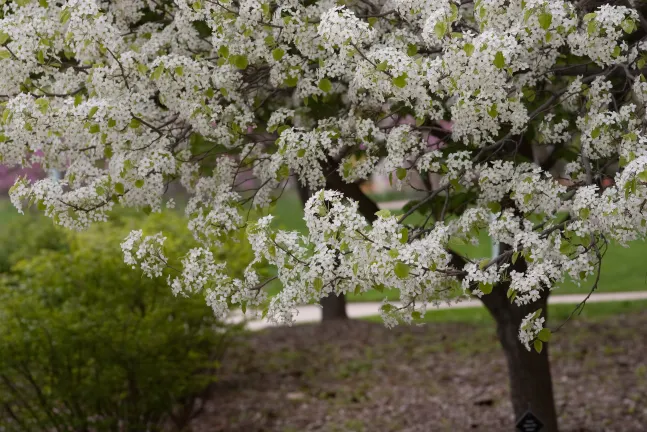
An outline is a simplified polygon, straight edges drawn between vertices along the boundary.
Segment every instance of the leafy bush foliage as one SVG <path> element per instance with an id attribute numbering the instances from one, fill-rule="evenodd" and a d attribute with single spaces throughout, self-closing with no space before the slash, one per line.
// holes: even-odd
<path id="1" fill-rule="evenodd" d="M 137 221 L 131 217 L 118 217 L 115 222 L 83 233 L 61 232 L 41 220 L 33 220 L 13 235 L 39 247 L 39 253 L 30 257 L 18 247 L 2 259 L 3 265 L 12 264 L 11 271 L 3 276 L 0 288 L 0 429 L 4 431 L 139 431 L 157 430 L 171 418 L 178 427 L 185 423 L 195 411 L 196 400 L 207 387 L 234 329 L 219 322 L 200 296 L 174 298 L 166 284 L 141 276 L 140 272 L 126 268 L 118 243 Z M 179 216 L 165 214 L 148 217 L 144 231 L 168 233 L 167 251 L 183 250 L 193 242 Z M 243 243 L 233 243 L 221 251 L 231 257 L 248 253 Z"/>

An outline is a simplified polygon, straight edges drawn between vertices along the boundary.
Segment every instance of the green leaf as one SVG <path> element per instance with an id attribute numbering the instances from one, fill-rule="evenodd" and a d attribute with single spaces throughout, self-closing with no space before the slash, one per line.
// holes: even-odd
<path id="1" fill-rule="evenodd" d="M 368 23 L 370 28 L 374 27 L 378 20 L 378 18 L 374 17 L 369 17 L 367 20 Z"/>
<path id="2" fill-rule="evenodd" d="M 327 93 L 332 89 L 332 85 L 331 81 L 325 78 L 324 78 L 320 80 L 318 84 L 319 89 Z"/>
<path id="3" fill-rule="evenodd" d="M 645 67 L 645 64 L 647 64 L 647 56 L 644 54 L 642 54 L 636 63 L 638 65 L 638 69 L 641 69 Z"/>
<path id="4" fill-rule="evenodd" d="M 229 56 L 229 51 L 228 47 L 223 45 L 218 49 L 218 53 L 220 57 L 224 58 L 228 58 Z"/>
<path id="5" fill-rule="evenodd" d="M 437 38 L 442 40 L 447 32 L 447 23 L 443 21 L 440 21 L 435 24 L 434 28 L 434 32 Z"/>
<path id="6" fill-rule="evenodd" d="M 421 313 L 418 311 L 413 311 L 411 314 L 412 319 L 416 320 L 420 320 L 421 318 Z"/>
<path id="7" fill-rule="evenodd" d="M 487 111 L 490 116 L 490 117 L 495 118 L 498 116 L 497 105 L 495 102 L 489 109 L 488 107 L 488 111 Z"/>
<path id="8" fill-rule="evenodd" d="M 83 99 L 83 96 L 80 92 L 76 94 L 74 98 L 74 105 L 75 107 L 82 103 Z"/>
<path id="9" fill-rule="evenodd" d="M 49 99 L 45 98 L 40 98 L 35 100 L 35 103 L 38 107 L 39 111 L 41 111 L 41 113 L 45 114 L 49 107 L 50 103 Z"/>
<path id="10" fill-rule="evenodd" d="M 551 330 L 547 328 L 543 328 L 538 334 L 537 338 L 543 342 L 549 342 L 551 338 L 552 334 Z"/>
<path id="11" fill-rule="evenodd" d="M 132 118 L 129 124 L 129 127 L 135 129 L 136 129 L 140 127 L 141 123 L 138 119 L 134 118 Z"/>
<path id="12" fill-rule="evenodd" d="M 11 57 L 11 56 L 10 52 L 6 49 L 0 49 L 0 59 L 7 59 Z"/>
<path id="13" fill-rule="evenodd" d="M 525 194 L 523 199 L 524 203 L 525 204 L 529 204 L 532 199 L 532 195 L 530 194 Z"/>
<path id="14" fill-rule="evenodd" d="M 243 55 L 234 55 L 229 57 L 230 63 L 232 64 L 239 69 L 243 70 L 247 68 L 248 64 L 248 60 L 247 56 Z"/>
<path id="15" fill-rule="evenodd" d="M 387 313 L 393 310 L 393 306 L 390 304 L 385 304 L 381 306 L 381 310 L 386 313 Z"/>
<path id="16" fill-rule="evenodd" d="M 124 194 L 125 190 L 124 184 L 119 182 L 118 181 L 115 185 L 115 191 L 119 194 Z"/>
<path id="17" fill-rule="evenodd" d="M 280 48 L 275 48 L 272 52 L 272 56 L 275 61 L 280 61 L 283 57 L 285 53 L 286 52 L 282 49 Z"/>
<path id="18" fill-rule="evenodd" d="M 298 158 L 304 157 L 306 153 L 306 149 L 302 149 L 304 148 L 300 149 L 299 149 L 297 153 L 297 157 L 300 157 Z"/>
<path id="19" fill-rule="evenodd" d="M 495 57 L 493 63 L 497 68 L 502 69 L 505 65 L 505 59 L 502 52 L 501 51 L 497 51 L 495 55 Z"/>
<path id="20" fill-rule="evenodd" d="M 580 218 L 585 220 L 588 219 L 590 213 L 590 209 L 588 208 L 582 208 L 581 210 L 580 208 L 579 214 Z"/>
<path id="21" fill-rule="evenodd" d="M 277 180 L 279 180 L 280 181 L 289 177 L 289 168 L 288 166 L 284 164 L 277 170 Z"/>
<path id="22" fill-rule="evenodd" d="M 99 108 L 100 107 L 94 106 L 89 111 L 88 115 L 88 119 L 92 119 L 94 115 L 95 115 Z"/>
<path id="23" fill-rule="evenodd" d="M 136 179 L 135 186 L 137 188 L 141 188 L 143 187 L 145 183 L 143 179 L 138 179 L 137 181 Z"/>
<path id="24" fill-rule="evenodd" d="M 7 42 L 9 38 L 9 34 L 5 32 L 0 31 L 0 45 L 3 45 Z"/>
<path id="25" fill-rule="evenodd" d="M 399 180 L 403 180 L 405 179 L 407 175 L 407 171 L 405 168 L 399 167 L 396 171 L 396 175 Z"/>
<path id="26" fill-rule="evenodd" d="M 537 353 L 541 353 L 541 352 L 543 348 L 543 343 L 541 340 L 537 339 L 535 339 L 535 341 L 533 343 L 534 348 Z"/>
<path id="27" fill-rule="evenodd" d="M 376 65 L 376 69 L 379 71 L 385 71 L 388 67 L 388 62 L 386 61 L 382 61 L 384 62 L 379 63 Z"/>
<path id="28" fill-rule="evenodd" d="M 375 213 L 376 216 L 383 218 L 387 218 L 391 216 L 391 212 L 387 209 L 382 209 Z"/>
<path id="29" fill-rule="evenodd" d="M 314 279 L 313 284 L 314 289 L 318 292 L 319 292 L 322 290 L 323 286 L 323 280 L 320 278 L 318 277 Z"/>
<path id="30" fill-rule="evenodd" d="M 100 131 L 100 125 L 95 123 L 91 125 L 90 125 L 89 129 L 89 133 L 94 134 L 99 133 Z"/>
<path id="31" fill-rule="evenodd" d="M 403 88 L 406 86 L 407 82 L 408 75 L 404 72 L 403 74 L 397 77 L 392 78 L 392 82 L 396 87 Z"/>
<path id="32" fill-rule="evenodd" d="M 297 85 L 299 77 L 289 77 L 284 80 L 284 84 L 288 87 L 294 87 Z"/>
<path id="33" fill-rule="evenodd" d="M 583 18 L 584 22 L 588 22 L 594 19 L 597 15 L 596 13 L 589 13 L 585 15 L 584 16 Z"/>
<path id="34" fill-rule="evenodd" d="M 489 202 L 487 205 L 488 209 L 489 208 L 492 213 L 497 213 L 501 211 L 501 204 L 498 202 Z"/>
<path id="35" fill-rule="evenodd" d="M 511 258 L 511 261 L 513 265 L 515 264 L 518 259 L 519 255 L 520 255 L 519 251 L 515 251 L 517 252 L 514 252 Z"/>
<path id="36" fill-rule="evenodd" d="M 454 3 L 450 3 L 451 14 L 450 17 L 450 21 L 453 21 L 457 19 L 459 10 L 458 11 L 458 6 Z"/>
<path id="37" fill-rule="evenodd" d="M 403 227 L 400 231 L 401 235 L 400 242 L 401 244 L 405 244 L 408 242 L 409 236 L 409 232 L 407 228 L 405 227 Z"/>
<path id="38" fill-rule="evenodd" d="M 493 284 L 489 283 L 488 284 L 480 283 L 479 284 L 479 290 L 481 291 L 486 295 L 491 293 L 493 289 Z"/>
<path id="39" fill-rule="evenodd" d="M 416 45 L 414 44 L 409 44 L 407 48 L 407 55 L 410 57 L 412 57 L 416 55 L 418 51 L 418 49 Z"/>
<path id="40" fill-rule="evenodd" d="M 383 284 L 379 284 L 375 286 L 374 285 L 374 290 L 379 292 L 382 293 L 384 292 L 385 286 Z"/>
<path id="41" fill-rule="evenodd" d="M 621 48 L 620 46 L 616 46 L 613 51 L 612 54 L 613 57 L 616 58 L 620 56 L 622 52 Z"/>
<path id="42" fill-rule="evenodd" d="M 629 18 L 626 18 L 621 24 L 621 26 L 624 31 L 629 34 L 633 33 L 637 28 L 637 26 L 634 20 Z"/>
<path id="43" fill-rule="evenodd" d="M 59 17 L 60 23 L 64 24 L 68 22 L 71 17 L 72 12 L 70 7 L 66 7 L 66 8 L 62 10 Z"/>
<path id="44" fill-rule="evenodd" d="M 410 267 L 409 265 L 402 262 L 397 262 L 394 267 L 394 271 L 397 277 L 401 279 L 404 279 L 408 277 L 410 272 Z"/>
<path id="45" fill-rule="evenodd" d="M 10 119 L 12 113 L 11 112 L 9 109 L 4 109 L 2 116 L 2 122 L 6 124 Z"/>
<path id="46" fill-rule="evenodd" d="M 550 13 L 546 12 L 541 12 L 543 13 L 540 13 L 538 18 L 540 26 L 542 29 L 547 30 L 550 26 L 552 22 L 552 16 Z"/>
<path id="47" fill-rule="evenodd" d="M 591 35 L 597 32 L 598 26 L 598 25 L 596 21 L 589 21 L 587 25 L 587 32 L 590 36 Z"/>
<path id="48" fill-rule="evenodd" d="M 470 43 L 466 43 L 463 47 L 463 49 L 468 57 L 470 57 L 473 53 L 475 49 L 474 45 Z"/>
<path id="49" fill-rule="evenodd" d="M 485 269 L 488 264 L 489 264 L 490 260 L 487 258 L 483 258 L 479 263 L 479 269 L 481 270 Z"/>
<path id="50" fill-rule="evenodd" d="M 154 70 L 151 76 L 152 79 L 155 80 L 159 79 L 164 71 L 164 67 L 163 63 L 160 63 Z"/>

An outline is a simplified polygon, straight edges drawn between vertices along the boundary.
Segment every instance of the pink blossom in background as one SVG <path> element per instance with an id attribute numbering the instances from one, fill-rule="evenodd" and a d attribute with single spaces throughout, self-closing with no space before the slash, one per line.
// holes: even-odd
<path id="1" fill-rule="evenodd" d="M 46 174 L 39 164 L 33 164 L 30 168 L 12 167 L 11 168 L 4 165 L 0 165 L 0 194 L 7 194 L 9 190 L 13 185 L 15 181 L 18 177 L 25 176 L 32 181 L 44 178 Z"/>
<path id="2" fill-rule="evenodd" d="M 433 150 L 438 149 L 444 147 L 444 142 L 438 137 L 433 135 L 429 135 L 427 139 L 427 147 Z"/>
<path id="3" fill-rule="evenodd" d="M 445 130 L 449 132 L 452 132 L 453 128 L 453 122 L 445 120 L 438 120 L 437 122 L 440 127 Z"/>

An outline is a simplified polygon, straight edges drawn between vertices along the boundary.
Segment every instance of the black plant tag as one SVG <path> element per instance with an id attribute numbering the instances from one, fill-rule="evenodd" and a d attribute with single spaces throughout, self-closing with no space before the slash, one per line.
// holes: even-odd
<path id="1" fill-rule="evenodd" d="M 516 425 L 517 429 L 522 432 L 538 432 L 543 428 L 543 424 L 532 412 L 528 411 L 519 419 Z"/>

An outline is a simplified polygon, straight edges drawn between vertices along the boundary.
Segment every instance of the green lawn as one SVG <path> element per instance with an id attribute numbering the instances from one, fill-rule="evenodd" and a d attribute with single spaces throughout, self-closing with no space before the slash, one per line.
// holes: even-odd
<path id="1" fill-rule="evenodd" d="M 638 241 L 632 244 L 630 248 L 624 248 L 618 245 L 610 245 L 607 253 L 604 258 L 599 286 L 599 292 L 614 292 L 647 290 L 647 242 Z M 299 198 L 296 194 L 287 192 L 277 204 L 274 214 L 276 216 L 275 225 L 285 229 L 305 231 L 305 224 L 303 220 L 303 211 Z M 488 238 L 485 234 L 481 237 L 479 246 L 456 246 L 457 250 L 471 258 L 489 257 L 491 252 L 491 246 Z M 381 301 L 385 296 L 391 300 L 398 300 L 398 294 L 396 290 L 382 292 L 368 292 L 360 296 L 348 295 L 348 301 Z M 572 282 L 568 281 L 555 289 L 554 294 L 580 293 L 586 292 L 589 285 L 585 284 L 579 287 Z M 272 291 L 279 288 L 273 286 Z"/>
<path id="2" fill-rule="evenodd" d="M 482 308 L 446 309 L 438 310 L 430 309 L 423 319 L 422 322 L 459 322 L 477 324 L 494 324 L 493 318 L 483 306 Z M 576 315 L 572 318 L 581 317 L 589 319 L 598 319 L 613 315 L 642 311 L 647 308 L 647 301 L 641 300 L 637 301 L 616 301 L 601 303 L 591 303 L 586 305 L 579 315 Z M 560 324 L 567 320 L 576 306 L 575 304 L 558 304 L 548 306 L 548 317 L 550 326 L 555 326 Z M 382 322 L 381 316 L 376 315 L 364 319 L 375 322 Z"/>
<path id="3" fill-rule="evenodd" d="M 0 226 L 10 221 L 14 218 L 20 216 L 20 215 L 15 208 L 8 199 L 0 199 Z"/>

